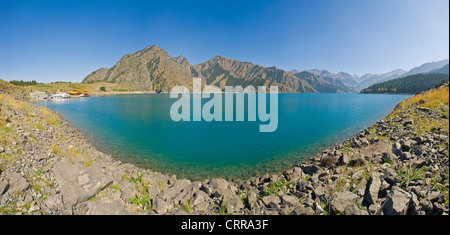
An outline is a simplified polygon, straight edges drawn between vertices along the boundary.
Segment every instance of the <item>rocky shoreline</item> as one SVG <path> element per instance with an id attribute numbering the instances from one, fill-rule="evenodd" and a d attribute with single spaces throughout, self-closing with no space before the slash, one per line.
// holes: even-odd
<path id="1" fill-rule="evenodd" d="M 411 103 L 405 102 L 398 105 L 393 113 L 341 144 L 316 155 L 309 161 L 300 163 L 281 174 L 271 174 L 231 183 L 221 178 L 193 181 L 152 171 L 119 161 L 97 150 L 73 127 L 58 113 L 0 93 L 0 214 L 23 214 L 42 215 L 63 214 L 68 215 L 115 214 L 193 214 L 312 215 L 316 214 L 359 215 L 437 215 L 448 214 L 449 208 L 448 83 L 438 89 L 446 89 L 447 104 L 429 107 L 428 102 L 434 101 L 423 99 Z"/>

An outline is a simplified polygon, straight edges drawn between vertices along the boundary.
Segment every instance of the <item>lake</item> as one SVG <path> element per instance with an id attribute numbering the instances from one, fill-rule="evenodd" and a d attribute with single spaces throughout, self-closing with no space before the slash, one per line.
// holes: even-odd
<path id="1" fill-rule="evenodd" d="M 312 156 L 326 148 L 344 141 L 388 115 L 400 101 L 404 100 L 410 95 L 332 94 L 278 94 L 278 129 L 273 132 L 259 132 L 260 122 L 238 121 L 230 122 L 192 122 L 174 122 L 170 116 L 170 107 L 178 99 L 171 99 L 168 94 L 122 94 L 100 97 L 76 98 L 65 100 L 36 101 L 37 105 L 43 106 L 59 112 L 100 150 L 110 154 L 121 161 L 133 163 L 145 168 L 192 179 L 216 177 L 233 178 L 247 178 L 261 175 L 267 172 L 282 172 L 300 161 L 308 160 Z M 202 99 L 203 104 L 208 99 Z"/>

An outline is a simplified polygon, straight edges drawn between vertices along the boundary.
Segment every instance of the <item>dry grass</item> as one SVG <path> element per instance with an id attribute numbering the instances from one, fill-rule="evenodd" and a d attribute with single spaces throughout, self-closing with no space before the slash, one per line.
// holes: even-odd
<path id="1" fill-rule="evenodd" d="M 422 107 L 431 108 L 435 108 L 442 105 L 449 105 L 449 87 L 448 85 L 446 86 L 442 86 L 436 89 L 433 89 L 416 95 L 402 102 L 403 103 L 404 102 L 403 106 L 409 106 L 413 104 L 418 104 Z"/>
<path id="2" fill-rule="evenodd" d="M 24 109 L 27 105 L 27 103 L 22 101 L 17 100 L 10 96 L 5 94 L 0 94 L 0 103 L 4 103 L 9 107 L 13 109 Z"/>
<path id="3" fill-rule="evenodd" d="M 386 121 L 396 116 L 397 113 L 402 112 L 406 112 L 410 118 L 414 120 L 414 127 L 418 134 L 423 134 L 431 132 L 435 129 L 440 129 L 445 132 L 449 133 L 449 124 L 446 118 L 436 118 L 436 114 L 431 116 L 417 109 L 416 107 L 429 108 L 431 112 L 439 113 L 443 116 L 449 117 L 449 88 L 448 83 L 435 89 L 420 93 L 405 100 L 398 104 L 394 111 L 385 118 Z"/>

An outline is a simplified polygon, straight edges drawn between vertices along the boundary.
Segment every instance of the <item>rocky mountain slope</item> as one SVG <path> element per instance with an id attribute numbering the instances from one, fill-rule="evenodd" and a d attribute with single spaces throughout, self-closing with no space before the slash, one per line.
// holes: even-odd
<path id="1" fill-rule="evenodd" d="M 267 67 L 258 65 L 248 62 L 243 62 L 226 58 L 221 56 L 217 56 L 203 63 L 192 65 L 184 56 L 171 57 L 160 47 L 153 45 L 146 48 L 133 54 L 127 54 L 111 68 L 102 68 L 93 72 L 84 79 L 82 83 L 92 83 L 96 81 L 103 81 L 130 85 L 140 90 L 162 92 L 167 92 L 177 85 L 183 85 L 192 90 L 192 77 L 202 77 L 202 85 L 214 85 L 223 89 L 226 85 L 231 86 L 235 86 L 239 85 L 243 87 L 251 85 L 255 87 L 264 85 L 267 86 L 277 85 L 279 88 L 279 92 L 292 93 L 311 93 L 320 92 L 326 87 L 326 92 L 348 92 L 351 90 L 342 83 L 331 78 L 324 79 L 314 76 L 310 76 L 306 78 L 295 76 L 290 73 L 275 67 Z"/>
<path id="2" fill-rule="evenodd" d="M 182 85 L 192 89 L 192 77 L 190 69 L 190 63 L 184 60 L 189 65 L 185 67 L 179 57 L 178 59 L 170 57 L 162 48 L 155 45 L 146 47 L 146 48 L 133 54 L 128 54 L 124 56 L 111 68 L 102 68 L 93 72 L 84 79 L 82 83 L 92 83 L 96 81 L 103 81 L 122 84 L 129 85 L 143 91 L 167 92 L 173 87 L 177 85 Z"/>
<path id="3" fill-rule="evenodd" d="M 400 103 L 390 115 L 343 143 L 316 155 L 309 161 L 300 163 L 280 174 L 269 174 L 259 177 L 232 182 L 219 178 L 200 181 L 192 181 L 162 174 L 121 162 L 97 150 L 59 114 L 5 94 L 0 94 L 0 214 L 286 214 L 301 215 L 324 214 L 350 214 L 357 215 L 380 214 L 388 215 L 397 214 L 440 215 L 449 213 L 449 89 L 448 83 L 438 88 L 418 94 Z"/>
<path id="4" fill-rule="evenodd" d="M 263 66 L 253 64 L 249 62 L 242 62 L 230 59 L 221 56 L 217 56 L 206 62 L 192 66 L 195 75 L 205 79 L 207 85 L 216 85 L 222 89 L 226 86 L 235 86 L 240 85 L 244 87 L 251 85 L 256 88 L 259 86 L 270 86 L 275 85 L 279 86 L 279 92 L 289 92 L 312 93 L 317 92 L 309 83 L 302 79 L 297 78 L 291 74 L 280 69 L 273 67 L 268 68 Z"/>

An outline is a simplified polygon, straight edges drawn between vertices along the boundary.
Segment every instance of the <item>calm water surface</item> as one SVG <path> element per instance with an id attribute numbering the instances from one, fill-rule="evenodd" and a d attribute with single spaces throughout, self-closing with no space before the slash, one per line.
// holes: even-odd
<path id="1" fill-rule="evenodd" d="M 192 178 L 220 177 L 229 178 L 244 178 L 271 172 L 283 171 L 299 161 L 306 160 L 316 153 L 331 145 L 342 142 L 389 114 L 398 103 L 410 96 L 404 95 L 338 94 L 278 94 L 279 114 L 278 129 L 271 133 L 259 133 L 260 122 L 205 122 L 174 122 L 170 117 L 170 108 L 175 99 L 170 99 L 168 94 L 137 94 L 135 95 L 117 95 L 101 97 L 78 98 L 62 101 L 36 101 L 38 105 L 47 107 L 60 113 L 77 128 L 101 150 L 111 154 L 122 161 L 131 162 L 150 169 Z"/>

